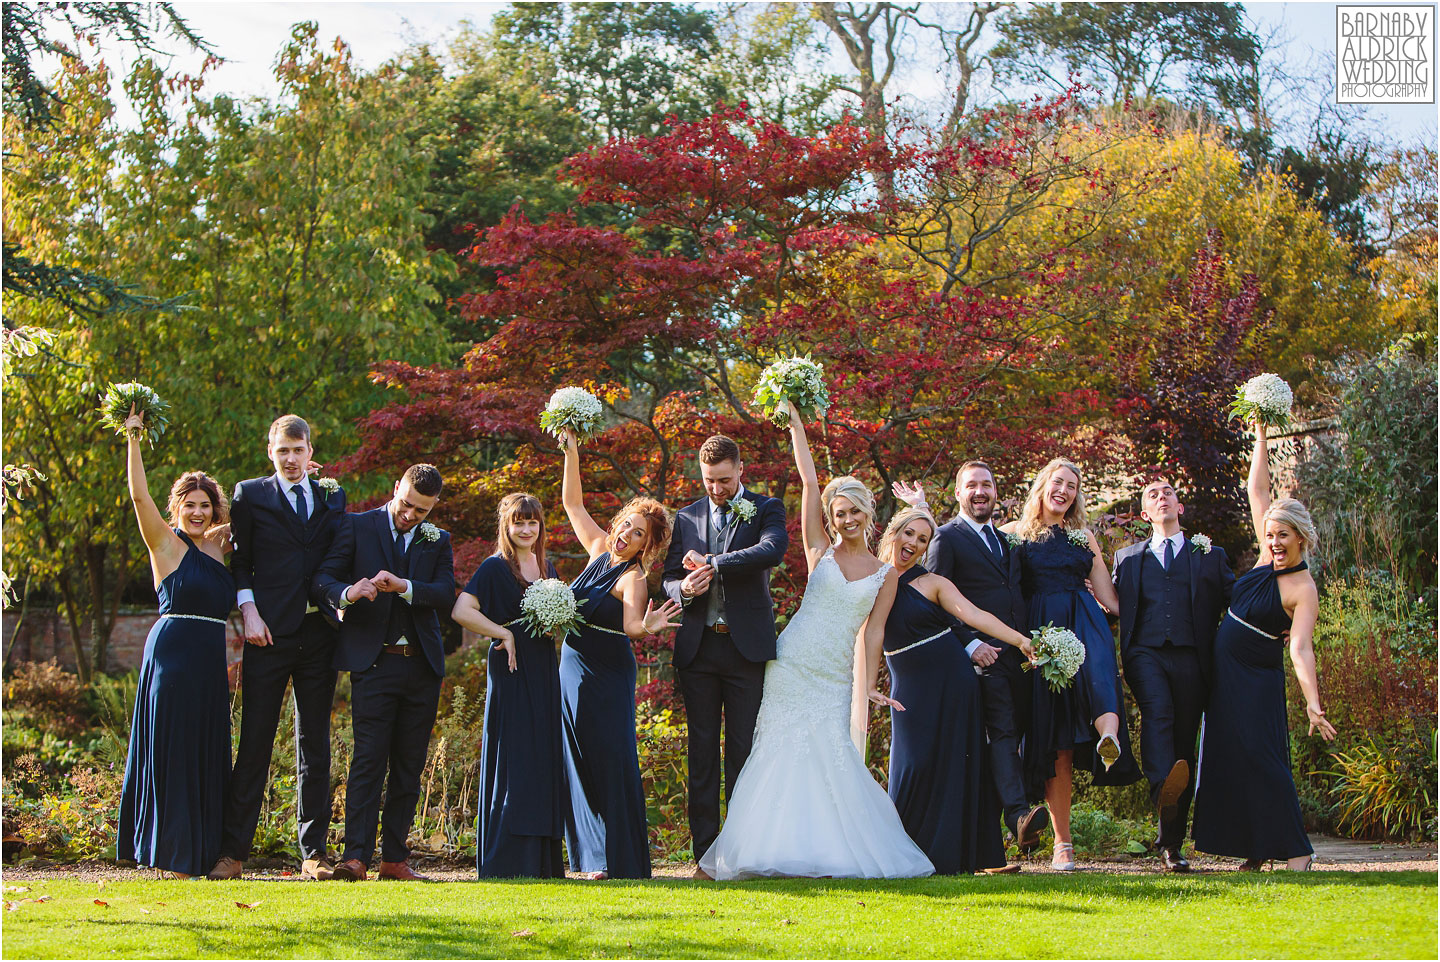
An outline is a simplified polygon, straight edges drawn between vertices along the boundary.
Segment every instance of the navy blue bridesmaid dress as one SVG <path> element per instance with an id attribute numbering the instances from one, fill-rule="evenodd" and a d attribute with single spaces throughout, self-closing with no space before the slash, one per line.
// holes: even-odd
<path id="1" fill-rule="evenodd" d="M 623 602 L 609 594 L 618 580 L 635 562 L 611 565 L 608 551 L 591 562 L 572 585 L 587 624 L 578 635 L 569 635 L 561 649 L 560 672 L 564 753 L 570 798 L 566 827 L 566 840 L 572 869 L 578 872 L 605 872 L 612 878 L 649 878 L 651 874 L 645 801 L 638 759 L 635 719 L 636 663 L 629 638 L 623 631 Z"/>
<path id="2" fill-rule="evenodd" d="M 1305 829 L 1292 774 L 1283 659 L 1286 648 L 1279 637 L 1292 623 L 1282 604 L 1276 577 L 1307 568 L 1305 562 L 1276 572 L 1271 564 L 1257 567 L 1235 581 L 1230 608 L 1217 631 L 1214 649 L 1213 682 L 1204 718 L 1194 806 L 1193 837 L 1197 851 L 1256 860 L 1296 858 L 1314 853 Z"/>
<path id="3" fill-rule="evenodd" d="M 175 529 L 187 548 L 178 567 L 158 587 L 160 618 L 147 637 L 135 700 L 117 829 L 117 857 L 147 866 L 192 875 L 205 875 L 219 858 L 225 797 L 230 771 L 230 706 L 226 658 L 226 620 L 235 602 L 235 583 L 225 564 L 201 551 L 185 533 Z"/>
<path id="4" fill-rule="evenodd" d="M 1033 630 L 1050 624 L 1073 631 L 1085 645 L 1086 657 L 1070 687 L 1054 693 L 1039 671 L 1033 672 L 1032 726 L 1023 751 L 1027 793 L 1036 798 L 1044 794 L 1044 782 L 1053 776 L 1056 752 L 1072 749 L 1074 769 L 1090 771 L 1096 785 L 1130 785 L 1142 776 L 1132 753 L 1114 639 L 1104 612 L 1083 583 L 1090 575 L 1094 557 L 1089 547 L 1071 542 L 1064 527 L 1052 525 L 1047 535 L 1021 544 L 1022 588 L 1027 605 L 1027 627 Z M 1093 727 L 1094 718 L 1111 711 L 1119 715 L 1120 758 L 1107 772 L 1099 755 L 1094 751 L 1098 736 Z"/>
<path id="5" fill-rule="evenodd" d="M 503 557 L 489 557 L 477 569 L 464 590 L 478 600 L 481 611 L 493 621 L 509 627 L 515 638 L 517 669 L 511 673 L 505 651 L 496 643 L 489 646 L 477 828 L 477 871 L 480 878 L 523 877 L 564 878 L 562 841 L 568 796 L 566 791 L 560 717 L 560 689 L 555 642 L 546 636 L 535 637 L 519 620 L 524 589 Z M 556 577 L 552 564 L 545 576 Z"/>
<path id="6" fill-rule="evenodd" d="M 891 679 L 891 696 L 907 710 L 891 712 L 892 734 L 888 790 L 908 835 L 933 863 L 937 874 L 964 874 L 1005 865 L 1005 851 L 1001 836 L 1000 805 L 989 777 L 984 718 L 978 679 L 964 644 L 951 629 L 955 622 L 945 610 L 922 595 L 912 583 L 928 571 L 918 563 L 900 576 L 897 594 L 886 622 L 884 646 Z"/>

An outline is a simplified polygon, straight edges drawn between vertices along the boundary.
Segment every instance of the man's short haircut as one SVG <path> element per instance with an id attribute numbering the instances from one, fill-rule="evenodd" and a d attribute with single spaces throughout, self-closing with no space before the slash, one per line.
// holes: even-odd
<path id="1" fill-rule="evenodd" d="M 722 435 L 710 436 L 702 445 L 698 455 L 700 463 L 711 466 L 730 460 L 737 465 L 741 464 L 740 453 L 737 443 L 729 437 Z"/>
<path id="2" fill-rule="evenodd" d="M 304 440 L 307 444 L 311 442 L 311 431 L 308 423 L 297 415 L 287 414 L 276 419 L 271 425 L 267 436 L 269 443 L 273 445 L 280 438 L 295 440 Z"/>
<path id="3" fill-rule="evenodd" d="M 983 461 L 977 460 L 968 460 L 960 466 L 956 475 L 955 482 L 957 486 L 960 484 L 961 478 L 966 471 L 972 469 L 982 469 L 990 474 L 993 483 L 995 475 L 993 470 L 989 464 Z"/>
<path id="4" fill-rule="evenodd" d="M 428 497 L 438 497 L 443 489 L 443 478 L 436 467 L 427 463 L 421 463 L 410 466 L 402 476 L 418 494 Z"/>

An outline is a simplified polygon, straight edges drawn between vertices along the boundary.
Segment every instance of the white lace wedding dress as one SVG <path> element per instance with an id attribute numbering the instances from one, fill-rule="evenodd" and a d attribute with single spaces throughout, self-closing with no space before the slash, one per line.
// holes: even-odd
<path id="1" fill-rule="evenodd" d="M 767 666 L 752 751 L 739 776 L 722 831 L 698 864 L 716 880 L 772 876 L 859 878 L 900 878 L 932 875 L 935 867 L 907 835 L 889 796 L 870 775 L 849 734 L 852 680 L 856 634 L 870 611 L 889 565 L 868 577 L 849 583 L 831 552 L 827 551 L 812 573 L 800 608 L 777 640 L 777 658 Z"/>

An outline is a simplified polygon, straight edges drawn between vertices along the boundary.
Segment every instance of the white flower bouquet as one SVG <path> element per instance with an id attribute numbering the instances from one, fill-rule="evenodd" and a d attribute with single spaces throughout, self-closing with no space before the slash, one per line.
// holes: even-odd
<path id="1" fill-rule="evenodd" d="M 137 382 L 110 384 L 100 403 L 102 425 L 113 429 L 117 435 L 124 434 L 124 426 L 131 413 L 132 405 L 135 413 L 143 415 L 147 435 L 152 447 L 168 426 L 170 405 L 159 397 L 153 389 Z"/>
<path id="2" fill-rule="evenodd" d="M 572 590 L 567 583 L 559 579 L 552 578 L 535 581 L 525 591 L 521 601 L 521 621 L 535 635 L 564 637 L 570 634 L 578 634 L 580 627 L 587 624 L 578 612 L 582 602 L 578 602 Z"/>
<path id="3" fill-rule="evenodd" d="M 575 435 L 577 442 L 587 440 L 600 432 L 603 426 L 603 408 L 599 398 L 580 387 L 565 387 L 557 390 L 552 394 L 540 418 L 540 427 L 559 439 L 567 429 Z"/>
<path id="4" fill-rule="evenodd" d="M 1089 549 L 1089 538 L 1086 530 L 1082 528 L 1067 528 L 1066 533 L 1067 537 L 1071 543 L 1079 547 Z"/>
<path id="5" fill-rule="evenodd" d="M 1263 373 L 1249 380 L 1237 390 L 1236 396 L 1229 406 L 1229 416 L 1248 422 L 1259 420 L 1269 427 L 1283 427 L 1288 425 L 1293 401 L 1293 391 L 1282 378 L 1272 373 Z"/>
<path id="6" fill-rule="evenodd" d="M 1212 540 L 1209 536 L 1202 534 L 1196 534 L 1189 537 L 1192 547 L 1192 551 L 1198 551 L 1203 554 L 1209 554 L 1213 549 L 1213 544 Z"/>
<path id="7" fill-rule="evenodd" d="M 432 523 L 428 522 L 422 522 L 418 527 L 416 536 L 423 541 L 430 542 L 438 541 L 441 534 L 441 529 Z"/>
<path id="8" fill-rule="evenodd" d="M 1083 644 L 1073 631 L 1049 624 L 1042 628 L 1032 631 L 1032 642 L 1036 655 L 1036 662 L 1024 665 L 1027 670 L 1033 667 L 1039 670 L 1052 691 L 1059 692 L 1071 686 L 1074 677 L 1085 660 L 1086 652 Z"/>
<path id="9" fill-rule="evenodd" d="M 752 400 L 774 425 L 783 428 L 789 425 L 789 416 L 784 404 L 788 401 L 794 404 L 803 420 L 810 421 L 824 417 L 830 402 L 822 366 L 807 356 L 777 360 L 763 370 Z"/>

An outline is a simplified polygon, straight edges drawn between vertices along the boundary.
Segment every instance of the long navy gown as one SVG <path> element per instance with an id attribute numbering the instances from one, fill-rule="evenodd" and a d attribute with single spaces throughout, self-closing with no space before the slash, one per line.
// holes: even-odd
<path id="1" fill-rule="evenodd" d="M 1283 660 L 1285 648 L 1279 637 L 1292 623 L 1282 604 L 1276 577 L 1307 568 L 1305 562 L 1276 572 L 1271 564 L 1257 567 L 1235 581 L 1229 612 L 1219 625 L 1214 648 L 1214 678 L 1204 720 L 1194 806 L 1193 837 L 1197 851 L 1256 860 L 1294 858 L 1312 854 L 1292 775 Z"/>
<path id="2" fill-rule="evenodd" d="M 480 610 L 491 620 L 509 627 L 515 638 L 517 669 L 511 673 L 504 650 L 492 643 L 487 660 L 487 678 L 477 830 L 477 871 L 480 878 L 518 877 L 555 878 L 564 876 L 562 841 L 567 800 L 560 717 L 560 688 L 555 644 L 549 637 L 536 637 L 519 621 L 524 588 L 503 558 L 494 555 L 481 564 L 463 590 L 478 599 Z M 556 576 L 551 565 L 545 577 Z"/>
<path id="3" fill-rule="evenodd" d="M 1001 832 L 1000 807 L 988 774 L 985 728 L 978 678 L 962 641 L 952 630 L 954 620 L 945 610 L 922 595 L 912 583 L 928 571 L 918 563 L 900 576 L 898 590 L 886 623 L 884 644 L 891 681 L 891 696 L 907 710 L 891 712 L 892 734 L 888 790 L 907 832 L 934 865 L 937 874 L 965 874 L 1006 864 Z"/>
<path id="4" fill-rule="evenodd" d="M 645 801 L 639 767 L 635 721 L 636 664 L 630 640 L 623 631 L 623 602 L 609 594 L 618 580 L 635 562 L 611 566 L 608 551 L 591 562 L 571 586 L 582 605 L 580 610 L 587 623 L 578 636 L 570 635 L 561 649 L 560 674 L 564 753 L 570 798 L 565 834 L 572 869 L 578 872 L 605 872 L 612 878 L 649 878 L 651 874 Z"/>
<path id="5" fill-rule="evenodd" d="M 1033 672 L 1032 728 L 1022 753 L 1028 793 L 1035 797 L 1043 795 L 1045 781 L 1053 776 L 1056 752 L 1073 749 L 1073 768 L 1090 770 L 1096 785 L 1127 785 L 1142 776 L 1132 754 L 1113 635 L 1102 609 L 1083 583 L 1091 571 L 1094 557 L 1089 547 L 1073 543 L 1060 525 L 1052 525 L 1047 535 L 1021 544 L 1022 588 L 1027 604 L 1027 624 L 1031 630 L 1051 624 L 1074 631 L 1085 646 L 1086 658 L 1071 685 L 1059 693 L 1052 691 L 1040 672 Z M 1093 727 L 1094 718 L 1109 711 L 1119 714 L 1121 756 L 1107 773 L 1095 749 L 1098 736 Z"/>
<path id="6" fill-rule="evenodd" d="M 174 529 L 188 547 L 178 567 L 158 587 L 160 618 L 147 637 L 136 695 L 121 800 L 117 838 L 117 857 L 160 869 L 201 876 L 219 859 L 225 797 L 230 771 L 230 712 L 226 657 L 226 619 L 235 601 L 235 583 L 225 564 L 201 551 L 184 532 Z"/>

